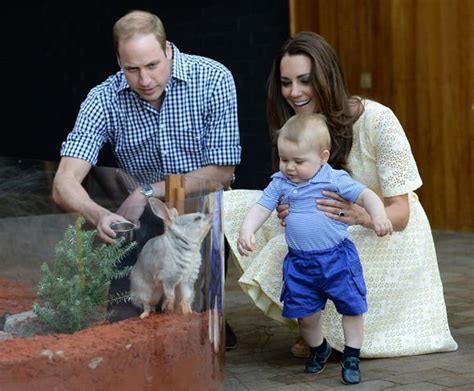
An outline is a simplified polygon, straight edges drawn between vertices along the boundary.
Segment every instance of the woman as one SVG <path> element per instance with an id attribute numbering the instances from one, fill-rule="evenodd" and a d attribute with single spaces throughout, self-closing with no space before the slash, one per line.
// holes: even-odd
<path id="1" fill-rule="evenodd" d="M 365 184 L 383 199 L 387 214 L 396 232 L 390 237 L 378 238 L 369 228 L 372 220 L 364 209 L 330 192 L 326 193 L 327 198 L 318 200 L 316 205 L 331 218 L 350 225 L 350 237 L 359 251 L 366 279 L 369 310 L 365 317 L 365 335 L 360 357 L 387 357 L 457 350 L 457 345 L 450 333 L 431 229 L 425 213 L 414 191 L 422 184 L 407 138 L 398 120 L 390 109 L 374 101 L 349 96 L 336 53 L 321 36 L 311 32 L 301 32 L 285 42 L 274 61 L 267 85 L 267 116 L 271 130 L 276 132 L 294 113 L 317 112 L 325 114 L 331 134 L 332 149 L 329 163 L 335 168 L 347 169 L 354 179 Z M 296 322 L 281 317 L 280 291 L 282 286 L 281 264 L 286 252 L 284 236 L 276 215 L 268 220 L 257 236 L 257 247 L 251 257 L 244 258 L 239 255 L 236 246 L 241 221 L 246 211 L 260 195 L 260 191 L 234 190 L 224 194 L 226 235 L 236 261 L 243 273 L 239 283 L 254 301 L 256 305 L 270 317 L 296 329 Z M 331 302 L 326 308 L 323 317 L 323 331 L 330 345 L 342 352 L 345 344 L 339 316 Z M 300 343 L 291 348 L 295 355 L 306 355 L 305 345 Z M 288 211 L 284 205 L 279 213 L 282 218 Z"/>

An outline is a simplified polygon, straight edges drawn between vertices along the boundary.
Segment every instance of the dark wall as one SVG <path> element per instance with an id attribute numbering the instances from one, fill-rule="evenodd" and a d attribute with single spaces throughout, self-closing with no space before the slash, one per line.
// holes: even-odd
<path id="1" fill-rule="evenodd" d="M 242 164 L 238 167 L 235 188 L 262 188 L 267 182 L 271 171 L 270 144 L 265 115 L 265 85 L 272 59 L 279 46 L 288 35 L 288 5 L 286 0 L 250 0 L 228 1 L 220 0 L 171 2 L 170 1 L 116 1 L 74 2 L 56 1 L 9 4 L 4 11 L 2 34 L 5 49 L 0 58 L 4 86 L 2 112 L 3 124 L 0 156 L 9 156 L 58 161 L 60 144 L 72 128 L 81 102 L 91 88 L 118 70 L 111 42 L 111 31 L 114 22 L 130 9 L 144 9 L 156 13 L 163 21 L 170 41 L 174 42 L 182 51 L 211 57 L 225 64 L 233 73 L 238 92 L 239 118 L 243 151 Z M 114 165 L 113 157 L 106 147 L 101 154 L 100 165 Z"/>

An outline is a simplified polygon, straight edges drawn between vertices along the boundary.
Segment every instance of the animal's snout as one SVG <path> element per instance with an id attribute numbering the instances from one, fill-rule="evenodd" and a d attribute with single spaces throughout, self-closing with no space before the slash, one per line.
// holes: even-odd
<path id="1" fill-rule="evenodd" d="M 203 221 L 206 223 L 208 223 L 212 222 L 212 218 L 210 214 L 199 214 L 194 218 L 194 222 L 198 222 Z"/>

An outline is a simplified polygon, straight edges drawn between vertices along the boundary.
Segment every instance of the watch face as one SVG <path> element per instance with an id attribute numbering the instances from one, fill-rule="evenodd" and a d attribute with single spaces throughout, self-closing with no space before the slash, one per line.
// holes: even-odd
<path id="1" fill-rule="evenodd" d="M 145 195 L 146 197 L 150 197 L 153 196 L 153 189 L 151 185 L 147 184 L 145 186 L 144 184 L 141 190 L 141 193 Z"/>

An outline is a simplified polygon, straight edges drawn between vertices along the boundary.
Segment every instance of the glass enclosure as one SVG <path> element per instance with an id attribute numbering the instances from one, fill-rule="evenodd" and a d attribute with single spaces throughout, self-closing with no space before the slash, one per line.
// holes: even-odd
<path id="1" fill-rule="evenodd" d="M 133 388 L 172 389 L 223 389 L 224 353 L 223 320 L 224 246 L 222 216 L 222 185 L 189 175 L 168 178 L 166 207 L 174 221 L 165 225 L 153 206 L 146 208 L 132 235 L 134 247 L 122 260 L 148 259 L 156 272 L 151 279 L 156 284 L 146 288 L 161 292 L 159 303 L 150 302 L 152 310 L 149 316 L 141 319 L 144 309 L 141 301 L 122 301 L 136 310 L 133 314 L 117 319 L 112 317 L 93 322 L 83 330 L 71 333 L 53 333 L 47 328 L 24 328 L 24 321 L 14 318 L 24 315 L 30 322 L 38 322 L 38 317 L 32 309 L 33 303 L 44 304 L 37 296 L 39 285 L 44 284 L 43 263 L 52 271 L 57 267 L 58 244 L 64 245 L 66 231 L 78 229 L 78 214 L 64 213 L 52 200 L 51 189 L 58 163 L 23 159 L 0 158 L 0 335 L 0 389 L 7 390 L 29 386 L 52 389 L 83 389 L 89 385 L 95 387 L 100 376 L 101 389 L 115 389 L 133 381 Z M 164 177 L 158 173 L 143 173 L 128 175 L 116 168 L 94 166 L 83 184 L 92 199 L 112 212 L 118 212 L 121 204 L 132 190 L 144 183 L 150 183 Z M 186 274 L 192 293 L 180 288 L 180 282 L 173 288 L 176 295 L 173 310 L 163 304 L 168 296 L 162 289 L 169 283 L 162 268 Z M 190 279 L 188 269 L 174 269 L 169 265 L 193 262 L 197 275 Z M 74 241 L 75 250 L 86 260 L 88 247 L 81 241 L 81 251 L 77 250 L 80 235 Z M 28 343 L 35 353 L 13 357 L 16 353 L 28 349 Z M 83 277 L 90 271 L 86 262 L 77 273 Z M 140 291 L 146 279 L 136 279 L 134 289 Z M 86 232 L 94 232 L 96 228 L 85 223 L 82 228 Z M 188 301 L 190 312 L 182 305 L 185 295 Z M 106 246 L 95 237 L 93 246 Z M 77 276 L 61 277 L 55 276 L 56 280 L 73 279 Z M 207 226 L 195 227 L 202 220 L 206 221 Z M 36 364 L 36 376 L 28 375 Z M 186 251 L 195 247 L 191 257 Z M 184 216 L 194 216 L 191 220 L 183 220 Z M 129 283 L 131 273 L 123 278 Z M 84 344 L 88 349 L 81 353 Z M 104 312 L 110 307 L 103 305 Z"/>

